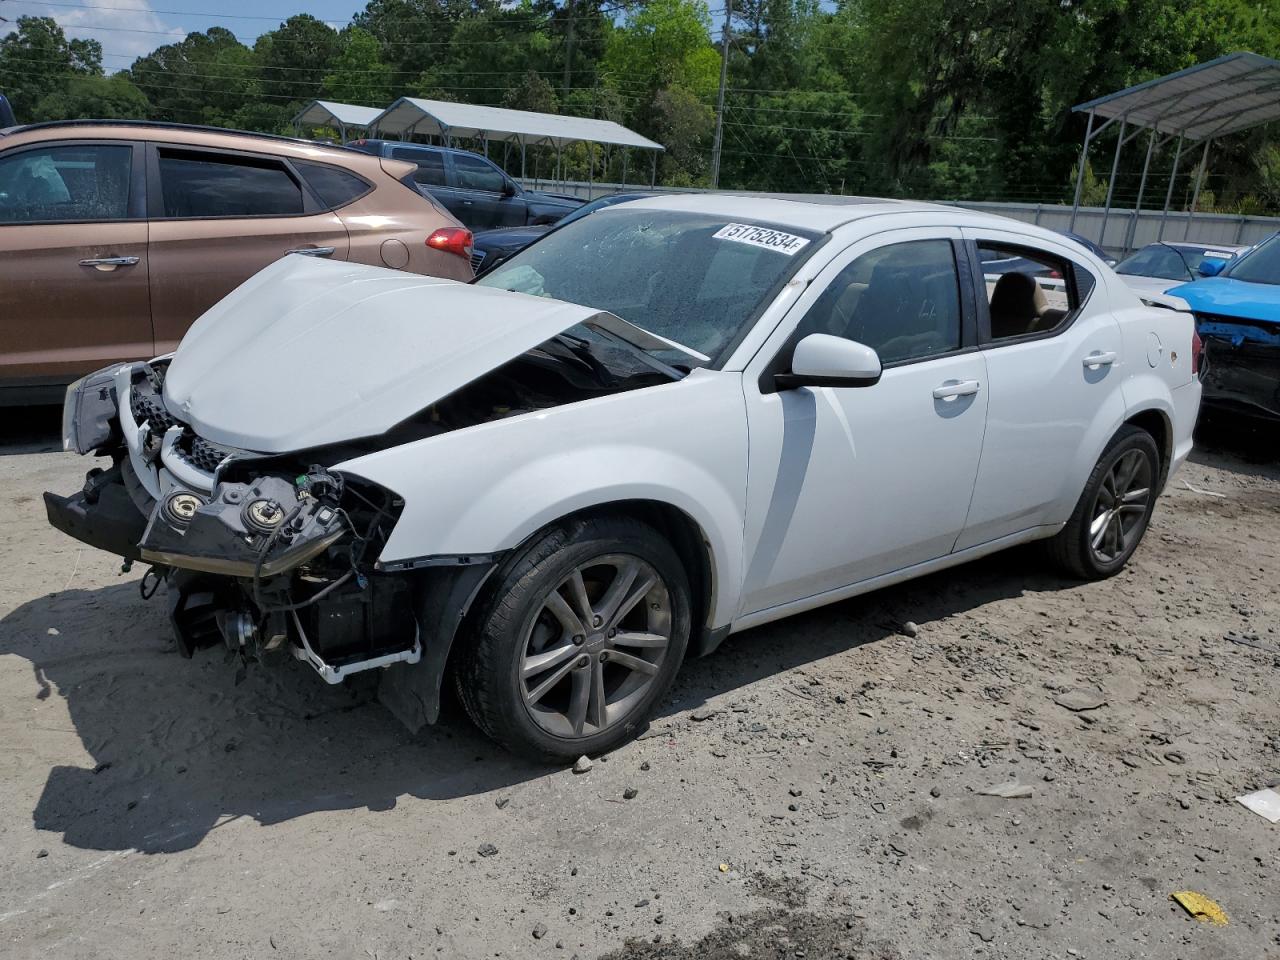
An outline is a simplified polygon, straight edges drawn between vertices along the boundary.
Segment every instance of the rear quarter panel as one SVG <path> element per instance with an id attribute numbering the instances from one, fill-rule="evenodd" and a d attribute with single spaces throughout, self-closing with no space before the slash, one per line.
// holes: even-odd
<path id="1" fill-rule="evenodd" d="M 1135 305 L 1128 305 L 1118 309 L 1116 314 L 1123 334 L 1126 376 L 1122 386 L 1126 403 L 1126 420 L 1146 411 L 1157 411 L 1164 417 L 1169 428 L 1169 441 L 1165 454 L 1169 468 L 1166 477 L 1171 476 L 1186 458 L 1193 446 L 1192 436 L 1199 408 L 1200 386 L 1192 370 L 1192 343 L 1195 327 L 1190 311 L 1148 306 L 1140 301 Z"/>

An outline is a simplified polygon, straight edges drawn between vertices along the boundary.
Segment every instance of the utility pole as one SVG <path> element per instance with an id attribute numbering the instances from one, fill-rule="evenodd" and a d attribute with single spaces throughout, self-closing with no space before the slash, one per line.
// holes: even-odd
<path id="1" fill-rule="evenodd" d="M 722 38 L 722 57 L 716 115 L 716 124 L 713 143 L 711 166 L 711 189 L 718 188 L 723 130 L 723 122 L 732 13 L 732 0 L 726 0 L 725 17 Z"/>
<path id="2" fill-rule="evenodd" d="M 575 23 L 574 18 L 574 0 L 565 0 L 564 8 L 567 19 L 566 28 L 566 46 L 562 90 L 562 96 L 567 97 L 570 91 L 571 84 L 572 62 Z"/>

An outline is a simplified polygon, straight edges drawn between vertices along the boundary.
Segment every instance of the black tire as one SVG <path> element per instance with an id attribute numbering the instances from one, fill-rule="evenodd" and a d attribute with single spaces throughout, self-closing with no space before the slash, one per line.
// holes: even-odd
<path id="1" fill-rule="evenodd" d="M 1078 502 L 1066 526 L 1044 545 L 1051 561 L 1067 574 L 1083 580 L 1098 580 L 1111 576 L 1123 569 L 1144 535 L 1154 508 L 1162 476 L 1159 450 L 1153 437 L 1141 428 L 1126 423 L 1116 434 L 1104 450 L 1088 479 Z M 1123 546 L 1110 556 L 1094 548 L 1092 524 L 1105 512 L 1106 483 L 1122 459 L 1129 463 L 1143 462 L 1148 479 L 1145 509 L 1140 513 L 1133 511 L 1133 527 L 1122 535 Z"/>
<path id="2" fill-rule="evenodd" d="M 469 623 L 454 675 L 459 696 L 471 720 L 488 736 L 517 755 L 551 761 L 566 761 L 612 750 L 636 734 L 671 684 L 683 660 L 691 629 L 691 599 L 686 570 L 674 549 L 653 527 L 627 517 L 596 517 L 572 521 L 541 533 L 507 559 L 495 573 Z M 655 572 L 666 592 L 651 605 L 649 593 L 632 609 L 649 618 L 649 609 L 659 610 L 671 633 L 664 651 L 645 655 L 660 658 L 651 678 L 639 678 L 641 686 L 617 706 L 618 714 L 597 730 L 551 732 L 543 726 L 554 712 L 538 710 L 538 704 L 526 705 L 526 659 L 536 631 L 546 622 L 547 600 L 579 569 L 609 569 L 590 564 L 632 557 L 650 574 Z M 608 653 L 586 653 L 592 646 L 608 642 L 595 632 L 579 649 L 583 660 L 598 657 L 602 679 L 612 669 L 612 682 L 633 683 L 631 669 L 618 663 L 616 650 L 611 668 L 603 665 Z M 572 693 L 563 720 L 572 725 Z M 576 690 L 573 674 L 563 682 Z M 620 637 L 634 628 L 619 626 Z M 588 672 L 598 668 L 592 659 Z M 563 646 L 563 636 L 553 642 Z"/>

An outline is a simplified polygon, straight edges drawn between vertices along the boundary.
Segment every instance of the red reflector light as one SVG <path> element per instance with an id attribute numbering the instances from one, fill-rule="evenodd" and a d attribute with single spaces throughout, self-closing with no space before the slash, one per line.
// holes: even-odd
<path id="1" fill-rule="evenodd" d="M 1191 372 L 1196 376 L 1199 372 L 1201 355 L 1203 348 L 1203 343 L 1196 330 L 1193 328 L 1191 347 Z"/>
<path id="2" fill-rule="evenodd" d="M 432 248 L 467 258 L 471 257 L 473 242 L 472 232 L 464 228 L 441 228 L 433 232 L 426 240 L 426 245 Z"/>

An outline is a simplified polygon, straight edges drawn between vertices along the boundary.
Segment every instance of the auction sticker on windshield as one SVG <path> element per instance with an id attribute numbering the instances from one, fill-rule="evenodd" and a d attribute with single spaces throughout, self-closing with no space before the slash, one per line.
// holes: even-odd
<path id="1" fill-rule="evenodd" d="M 776 251 L 789 256 L 793 255 L 809 243 L 809 239 L 780 231 L 746 224 L 729 223 L 713 235 L 715 239 L 729 240 Z"/>

